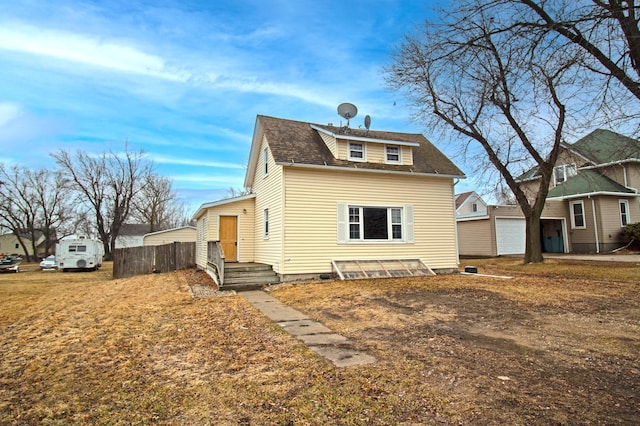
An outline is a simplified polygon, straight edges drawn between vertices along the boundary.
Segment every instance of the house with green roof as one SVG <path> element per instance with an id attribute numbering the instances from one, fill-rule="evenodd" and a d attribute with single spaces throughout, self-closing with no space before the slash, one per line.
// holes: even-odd
<path id="1" fill-rule="evenodd" d="M 541 237 L 543 252 L 578 253 L 605 253 L 625 245 L 629 241 L 622 229 L 625 225 L 640 221 L 640 141 L 609 130 L 598 129 L 572 144 L 563 143 L 554 169 L 546 204 L 541 217 Z M 488 206 L 485 217 L 457 218 L 457 226 L 460 254 L 465 256 L 484 255 L 523 254 L 525 249 L 525 220 L 518 206 Z M 538 169 L 534 167 L 517 178 L 532 201 L 535 197 L 540 177 Z"/>
<path id="2" fill-rule="evenodd" d="M 597 129 L 573 144 L 563 144 L 556 163 L 543 217 L 548 216 L 551 212 L 558 217 L 562 216 L 567 251 L 581 253 L 598 253 L 611 251 L 629 242 L 623 231 L 624 225 L 640 221 L 640 204 L 638 192 L 640 188 L 640 141 L 619 134 L 609 130 Z M 519 178 L 523 187 L 529 188 L 532 198 L 538 185 L 539 174 L 533 168 Z"/>

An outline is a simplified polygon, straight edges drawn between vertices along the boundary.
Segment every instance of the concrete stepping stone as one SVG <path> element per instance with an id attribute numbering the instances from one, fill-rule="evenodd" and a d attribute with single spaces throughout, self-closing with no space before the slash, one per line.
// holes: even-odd
<path id="1" fill-rule="evenodd" d="M 314 352 L 332 362 L 335 366 L 340 368 L 365 365 L 377 361 L 374 357 L 364 352 L 349 347 L 350 343 L 347 338 L 335 333 L 330 329 L 319 322 L 311 319 L 302 313 L 282 303 L 272 296 L 262 291 L 248 291 L 240 293 L 246 300 L 289 333 L 305 343 Z"/>

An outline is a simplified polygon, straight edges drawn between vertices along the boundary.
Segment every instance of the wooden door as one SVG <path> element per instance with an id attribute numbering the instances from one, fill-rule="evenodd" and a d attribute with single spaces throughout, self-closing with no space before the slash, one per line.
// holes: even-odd
<path id="1" fill-rule="evenodd" d="M 237 262 L 237 217 L 233 216 L 220 216 L 220 226 L 219 233 L 220 241 L 225 257 L 225 262 Z"/>

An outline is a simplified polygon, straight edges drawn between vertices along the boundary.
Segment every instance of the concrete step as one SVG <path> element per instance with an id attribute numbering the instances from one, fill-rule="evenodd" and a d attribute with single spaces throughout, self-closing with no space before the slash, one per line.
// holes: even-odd
<path id="1" fill-rule="evenodd" d="M 274 284 L 279 282 L 279 278 L 269 265 L 258 265 L 238 266 L 234 265 L 233 267 L 225 267 L 225 274 L 224 283 L 221 289 L 226 290 L 246 291 L 259 289 L 269 284 Z"/>

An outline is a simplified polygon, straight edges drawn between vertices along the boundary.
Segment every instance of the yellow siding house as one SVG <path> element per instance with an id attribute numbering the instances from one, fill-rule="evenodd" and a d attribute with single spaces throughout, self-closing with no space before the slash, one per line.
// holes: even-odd
<path id="1" fill-rule="evenodd" d="M 336 273 L 336 261 L 367 261 L 371 262 L 417 260 L 437 272 L 455 272 L 458 266 L 454 198 L 454 181 L 465 176 L 455 165 L 421 134 L 375 131 L 337 127 L 263 116 L 257 116 L 245 182 L 251 193 L 240 197 L 203 204 L 195 215 L 197 222 L 197 265 L 204 269 L 211 268 L 212 242 L 218 244 L 226 262 L 269 264 L 281 281 L 326 276 Z"/>

